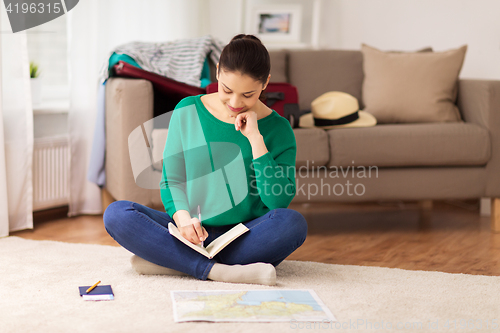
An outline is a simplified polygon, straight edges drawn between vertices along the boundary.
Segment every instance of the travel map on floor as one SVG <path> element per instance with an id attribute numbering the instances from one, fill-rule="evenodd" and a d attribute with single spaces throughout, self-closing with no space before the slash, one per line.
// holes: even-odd
<path id="1" fill-rule="evenodd" d="M 334 316 L 313 290 L 308 289 L 304 290 L 224 290 L 202 291 L 170 291 L 173 303 L 174 318 L 175 322 L 196 321 L 231 322 L 285 322 L 293 320 L 300 321 L 336 321 Z"/>

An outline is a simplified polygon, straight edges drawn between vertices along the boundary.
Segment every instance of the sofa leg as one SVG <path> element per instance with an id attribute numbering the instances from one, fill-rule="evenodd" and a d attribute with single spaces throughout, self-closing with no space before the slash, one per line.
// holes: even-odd
<path id="1" fill-rule="evenodd" d="M 496 233 L 500 233 L 500 198 L 492 198 L 491 205 L 491 231 Z"/>
<path id="2" fill-rule="evenodd" d="M 431 226 L 431 213 L 433 205 L 433 201 L 431 200 L 422 200 L 418 202 L 419 212 L 419 230 L 423 231 L 428 230 Z"/>
<path id="3" fill-rule="evenodd" d="M 422 200 L 418 202 L 419 208 L 422 211 L 427 211 L 432 210 L 433 206 L 433 201 L 431 200 Z"/>
<path id="4" fill-rule="evenodd" d="M 115 201 L 115 200 L 109 192 L 104 188 L 102 188 L 101 191 L 101 195 L 102 203 L 103 213 L 110 204 Z"/>

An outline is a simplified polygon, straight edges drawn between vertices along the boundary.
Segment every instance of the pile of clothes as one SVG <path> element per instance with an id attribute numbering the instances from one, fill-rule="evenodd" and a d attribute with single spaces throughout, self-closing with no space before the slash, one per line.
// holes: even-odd
<path id="1" fill-rule="evenodd" d="M 148 72 L 157 74 L 194 87 L 204 88 L 211 83 L 208 59 L 215 64 L 219 61 L 220 55 L 225 44 L 212 36 L 207 35 L 198 38 L 186 39 L 160 43 L 146 42 L 133 42 L 122 45 L 113 50 L 100 72 L 100 83 L 97 98 L 97 111 L 95 128 L 92 148 L 87 176 L 87 179 L 101 187 L 105 185 L 105 87 L 108 78 L 113 75 L 113 66 L 120 61 L 127 63 Z"/>

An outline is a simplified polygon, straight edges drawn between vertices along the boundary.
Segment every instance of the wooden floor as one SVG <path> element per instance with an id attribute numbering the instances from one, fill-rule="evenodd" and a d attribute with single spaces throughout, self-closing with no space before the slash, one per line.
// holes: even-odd
<path id="1" fill-rule="evenodd" d="M 420 211 L 418 204 L 414 202 L 354 204 L 294 204 L 289 207 L 302 213 L 308 222 L 308 235 L 304 244 L 286 259 L 339 264 L 389 267 L 416 270 L 423 270 L 486 275 L 500 275 L 500 234 L 490 233 L 490 218 L 479 216 L 479 204 L 475 201 L 443 201 L 435 203 L 430 211 Z M 105 231 L 101 216 L 82 216 L 66 218 L 67 209 L 35 213 L 35 229 L 12 233 L 12 235 L 30 239 L 111 245 L 119 246 Z"/>

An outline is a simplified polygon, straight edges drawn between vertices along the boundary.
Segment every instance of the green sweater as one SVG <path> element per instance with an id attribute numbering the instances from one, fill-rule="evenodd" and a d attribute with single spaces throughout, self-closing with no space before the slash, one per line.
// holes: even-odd
<path id="1" fill-rule="evenodd" d="M 252 220 L 265 214 L 274 208 L 287 208 L 296 194 L 295 177 L 296 143 L 293 131 L 288 121 L 273 110 L 271 114 L 258 120 L 258 127 L 269 152 L 254 160 L 251 146 L 247 138 L 231 124 L 219 120 L 207 110 L 200 99 L 202 95 L 183 98 L 171 114 L 168 133 L 163 155 L 163 170 L 160 184 L 161 198 L 166 211 L 172 217 L 177 210 L 188 210 L 192 217 L 197 217 L 197 208 L 199 204 L 203 224 L 209 226 L 218 226 L 231 225 Z"/>

